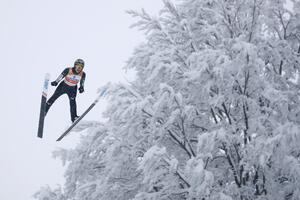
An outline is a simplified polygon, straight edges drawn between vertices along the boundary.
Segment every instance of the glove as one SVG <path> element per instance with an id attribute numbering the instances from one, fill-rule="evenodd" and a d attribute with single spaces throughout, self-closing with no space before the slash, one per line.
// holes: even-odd
<path id="1" fill-rule="evenodd" d="M 79 93 L 83 93 L 84 91 L 84 89 L 81 85 L 79 88 Z"/>
<path id="2" fill-rule="evenodd" d="M 52 82 L 51 83 L 52 86 L 57 86 L 59 84 L 55 81 L 54 81 Z"/>

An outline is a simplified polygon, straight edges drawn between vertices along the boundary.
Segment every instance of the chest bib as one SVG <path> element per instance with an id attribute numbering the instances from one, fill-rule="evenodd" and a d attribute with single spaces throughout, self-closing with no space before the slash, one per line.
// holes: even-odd
<path id="1" fill-rule="evenodd" d="M 80 81 L 82 77 L 83 71 L 82 71 L 78 74 L 74 74 L 72 68 L 69 68 L 69 72 L 68 73 L 65 77 L 64 83 L 65 82 L 67 85 L 72 86 L 76 86 Z"/>

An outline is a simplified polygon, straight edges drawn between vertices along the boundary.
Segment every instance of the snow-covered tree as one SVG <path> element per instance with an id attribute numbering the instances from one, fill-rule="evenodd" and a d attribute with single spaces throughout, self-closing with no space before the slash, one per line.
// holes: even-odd
<path id="1" fill-rule="evenodd" d="M 109 105 L 104 115 L 108 120 L 104 123 L 89 123 L 89 135 L 82 137 L 81 144 L 75 149 L 55 152 L 68 166 L 63 192 L 59 189 L 52 191 L 48 188 L 42 190 L 35 195 L 38 200 L 46 200 L 56 194 L 58 200 L 70 199 L 75 200 L 111 199 L 122 200 L 164 200 L 170 199 L 205 200 L 300 199 L 300 149 L 299 62 L 300 45 L 299 36 L 299 1 L 293 0 L 294 11 L 285 8 L 286 2 L 277 0 L 189 0 L 181 1 L 176 5 L 168 0 L 164 0 L 164 7 L 156 19 L 145 12 L 127 11 L 139 20 L 132 26 L 146 32 L 147 42 L 136 48 L 126 67 L 136 71 L 136 78 L 132 83 L 111 85 L 107 96 Z"/>

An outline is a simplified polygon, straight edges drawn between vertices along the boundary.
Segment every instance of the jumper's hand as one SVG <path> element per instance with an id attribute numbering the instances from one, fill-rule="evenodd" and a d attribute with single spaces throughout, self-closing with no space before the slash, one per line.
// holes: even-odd
<path id="1" fill-rule="evenodd" d="M 82 87 L 83 86 L 79 87 L 79 93 L 83 93 L 84 92 L 84 88 Z"/>
<path id="2" fill-rule="evenodd" d="M 51 83 L 52 86 L 57 86 L 59 84 L 55 81 L 54 81 L 52 82 Z"/>

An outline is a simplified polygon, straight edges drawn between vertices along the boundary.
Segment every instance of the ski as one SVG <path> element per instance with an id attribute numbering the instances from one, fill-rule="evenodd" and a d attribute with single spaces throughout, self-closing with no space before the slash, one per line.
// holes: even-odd
<path id="1" fill-rule="evenodd" d="M 50 78 L 50 74 L 48 72 L 45 76 L 43 88 L 41 100 L 40 112 L 38 128 L 38 132 L 37 136 L 40 138 L 44 137 L 43 136 L 44 120 L 45 116 L 46 100 L 47 102 L 48 87 Z"/>
<path id="2" fill-rule="evenodd" d="M 103 96 L 107 89 L 108 88 L 106 88 L 102 90 L 96 99 L 88 108 L 79 118 L 74 121 L 74 122 L 56 141 L 59 141 L 65 137 L 79 122 L 93 107 L 97 104 L 100 98 L 101 97 Z"/>

